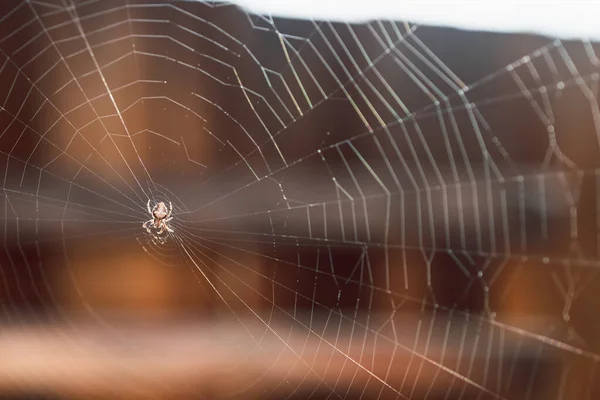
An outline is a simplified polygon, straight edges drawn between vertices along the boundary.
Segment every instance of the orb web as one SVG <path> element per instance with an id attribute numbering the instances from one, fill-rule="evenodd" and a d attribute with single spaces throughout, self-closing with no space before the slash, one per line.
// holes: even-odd
<path id="1" fill-rule="evenodd" d="M 76 324 L 52 275 L 58 269 L 100 328 L 112 332 L 110 318 L 88 301 L 90 288 L 79 279 L 80 247 L 105 255 L 133 246 L 164 268 L 194 280 L 197 290 L 219 307 L 218 318 L 231 320 L 245 359 L 263 360 L 250 381 L 227 392 L 232 396 L 254 390 L 267 397 L 392 398 L 594 398 L 599 345 L 594 315 L 600 248 L 598 201 L 600 120 L 598 44 L 585 40 L 565 42 L 544 37 L 476 33 L 428 27 L 401 21 L 374 21 L 362 24 L 284 19 L 252 14 L 224 3 L 87 0 L 74 2 L 10 0 L 0 16 L 4 29 L 0 38 L 0 153 L 2 174 L 4 255 L 0 264 L 2 319 L 7 326 Z M 157 242 L 142 229 L 148 202 L 172 201 L 174 220 L 164 242 Z"/>

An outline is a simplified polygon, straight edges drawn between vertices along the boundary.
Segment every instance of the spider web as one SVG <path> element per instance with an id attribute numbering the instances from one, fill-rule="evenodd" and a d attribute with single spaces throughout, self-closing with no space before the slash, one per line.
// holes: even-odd
<path id="1" fill-rule="evenodd" d="M 262 397 L 395 398 L 595 398 L 600 345 L 595 313 L 600 247 L 598 202 L 600 123 L 598 96 L 600 64 L 597 45 L 585 40 L 567 42 L 541 37 L 459 32 L 385 20 L 359 24 L 288 20 L 248 14 L 233 5 L 194 2 L 12 1 L 2 11 L 0 45 L 0 154 L 2 175 L 4 252 L 0 266 L 2 319 L 7 326 L 28 322 L 41 327 L 47 321 L 75 324 L 52 274 L 61 270 L 88 314 L 110 331 L 111 324 L 77 277 L 80 247 L 90 246 L 99 254 L 118 250 L 123 244 L 178 275 L 194 277 L 194 287 L 219 308 L 218 318 L 231 317 L 247 341 L 244 356 L 263 355 L 267 365 L 250 382 L 235 388 L 232 395 L 259 389 Z M 147 200 L 173 203 L 172 233 L 162 243 L 144 231 Z"/>

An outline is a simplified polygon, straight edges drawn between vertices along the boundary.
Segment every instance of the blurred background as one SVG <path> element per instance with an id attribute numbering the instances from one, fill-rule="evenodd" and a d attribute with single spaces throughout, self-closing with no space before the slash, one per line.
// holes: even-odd
<path id="1" fill-rule="evenodd" d="M 591 38 L 559 38 L 524 32 L 501 33 L 432 26 L 387 18 L 350 22 L 310 18 L 296 19 L 253 12 L 228 3 L 187 1 L 6 1 L 0 7 L 0 203 L 2 247 L 0 266 L 0 397 L 8 399 L 158 398 L 329 399 L 594 399 L 600 397 L 600 323 L 595 318 L 599 299 L 600 235 L 600 116 L 599 101 L 600 45 Z M 162 201 L 173 206 L 172 233 L 147 232 L 141 225 L 152 218 L 147 209 Z"/>

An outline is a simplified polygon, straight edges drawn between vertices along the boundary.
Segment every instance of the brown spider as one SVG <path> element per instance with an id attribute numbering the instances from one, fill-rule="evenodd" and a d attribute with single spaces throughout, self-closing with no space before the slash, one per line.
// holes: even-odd
<path id="1" fill-rule="evenodd" d="M 165 229 L 169 232 L 175 232 L 166 224 L 174 218 L 171 217 L 172 209 L 172 205 L 169 201 L 169 210 L 164 202 L 158 202 L 151 210 L 150 205 L 151 201 L 148 199 L 147 207 L 148 211 L 153 218 L 144 223 L 143 226 L 148 232 L 148 233 L 152 233 L 151 230 L 153 228 L 158 230 L 157 234 L 160 235 L 163 233 Z"/>

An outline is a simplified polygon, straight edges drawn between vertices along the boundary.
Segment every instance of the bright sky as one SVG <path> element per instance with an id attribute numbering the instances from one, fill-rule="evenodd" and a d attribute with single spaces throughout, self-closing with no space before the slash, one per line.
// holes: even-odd
<path id="1" fill-rule="evenodd" d="M 563 38 L 586 38 L 600 42 L 600 0 L 545 1 L 539 0 L 465 0 L 459 1 L 405 0 L 236 0 L 234 2 L 251 11 L 262 14 L 288 17 L 360 22 L 370 19 L 387 19 L 402 20 L 429 25 L 446 26 L 468 29 L 507 32 L 531 32 Z"/>

